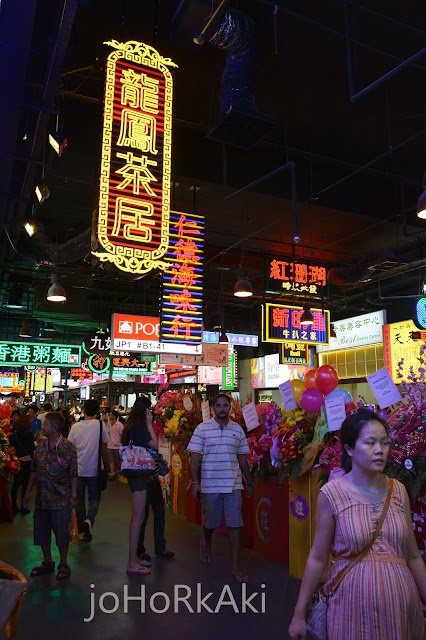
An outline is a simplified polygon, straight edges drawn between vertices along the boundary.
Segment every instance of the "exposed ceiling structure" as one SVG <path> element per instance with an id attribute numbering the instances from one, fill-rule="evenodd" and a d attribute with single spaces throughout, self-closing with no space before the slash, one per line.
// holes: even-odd
<path id="1" fill-rule="evenodd" d="M 416 217 L 416 204 L 422 190 L 426 132 L 426 37 L 423 0 L 402 4 L 396 0 L 375 0 L 364 4 L 355 0 L 301 1 L 233 0 L 221 8 L 207 36 L 214 35 L 229 15 L 243 19 L 251 34 L 242 61 L 232 48 L 194 44 L 192 38 L 201 32 L 219 3 L 212 0 L 121 0 L 20 0 L 3 0 L 0 6 L 0 214 L 1 218 L 0 323 L 4 337 L 16 340 L 23 317 L 28 316 L 36 336 L 41 322 L 53 321 L 60 339 L 76 340 L 88 327 L 107 322 L 112 312 L 129 311 L 157 316 L 160 279 L 158 272 L 136 280 L 101 264 L 90 255 L 92 213 L 96 206 L 102 115 L 103 69 L 107 40 L 148 42 L 178 65 L 174 75 L 172 174 L 173 183 L 172 208 L 181 211 L 195 211 L 206 216 L 206 328 L 212 328 L 222 313 L 229 331 L 258 332 L 264 293 L 264 256 L 271 253 L 324 262 L 330 271 L 330 297 L 324 301 L 334 320 L 386 305 L 393 319 L 410 316 L 411 297 L 419 294 L 426 279 L 425 223 Z M 226 124 L 226 94 L 252 84 L 256 68 L 255 105 L 246 94 L 232 113 L 237 118 Z M 246 266 L 255 292 L 253 298 L 238 300 L 232 296 L 240 265 Z M 69 300 L 62 305 L 45 300 L 52 273 L 60 273 Z M 48 143 L 48 133 L 60 126 L 69 144 L 60 158 Z M 47 183 L 51 195 L 39 205 L 33 189 Z M 37 233 L 30 238 L 22 226 L 29 217 L 36 223 Z M 23 309 L 11 309 L 8 303 L 23 294 Z M 255 143 L 257 125 L 270 131 Z M 285 294 L 289 303 L 301 302 Z M 293 198 L 297 199 L 297 221 Z"/>

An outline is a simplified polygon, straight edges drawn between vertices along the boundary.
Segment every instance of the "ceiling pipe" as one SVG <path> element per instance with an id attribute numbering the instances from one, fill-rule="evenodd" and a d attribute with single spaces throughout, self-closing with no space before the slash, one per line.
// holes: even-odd
<path id="1" fill-rule="evenodd" d="M 349 0 L 345 0 L 344 6 L 345 10 L 346 38 L 347 60 L 349 84 L 349 96 L 351 102 L 355 102 L 386 82 L 420 58 L 426 55 L 426 47 L 420 50 L 412 56 L 401 63 L 369 85 L 359 92 L 355 93 L 355 79 L 353 53 L 353 49 L 354 39 L 352 33 L 352 27 L 349 6 Z"/>

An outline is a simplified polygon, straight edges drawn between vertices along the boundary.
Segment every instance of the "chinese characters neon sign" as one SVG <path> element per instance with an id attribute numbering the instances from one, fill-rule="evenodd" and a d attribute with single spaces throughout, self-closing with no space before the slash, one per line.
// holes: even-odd
<path id="1" fill-rule="evenodd" d="M 51 344 L 45 344 L 24 342 L 10 342 L 0 341 L 0 366 L 6 365 L 11 366 L 20 366 L 29 365 L 42 366 L 46 365 L 59 367 L 80 366 L 81 360 L 81 347 L 77 345 Z"/>
<path id="2" fill-rule="evenodd" d="M 112 262 L 118 269 L 133 273 L 145 273 L 155 268 L 165 269 L 165 264 L 162 260 L 168 248 L 169 236 L 172 105 L 172 77 L 169 67 L 177 67 L 170 59 L 165 59 L 153 48 L 145 44 L 133 41 L 121 43 L 114 40 L 106 43 L 115 49 L 107 58 L 102 150 L 101 158 L 99 208 L 96 223 L 96 235 L 99 249 L 92 253 L 103 261 Z"/>
<path id="3" fill-rule="evenodd" d="M 268 303 L 263 306 L 262 323 L 263 341 L 268 342 L 291 342 L 315 344 L 327 344 L 329 340 L 329 311 L 323 311 L 319 309 L 311 309 L 314 323 L 310 325 L 301 325 L 301 319 L 304 309 L 299 307 L 292 307 Z"/>
<path id="4" fill-rule="evenodd" d="M 327 271 L 325 267 L 321 265 L 295 261 L 289 258 L 281 257 L 267 257 L 265 263 L 265 275 L 266 279 L 265 288 L 266 292 L 277 293 L 291 293 L 300 294 L 306 297 L 325 297 L 327 294 Z"/>
<path id="5" fill-rule="evenodd" d="M 171 212 L 170 217 L 170 234 L 169 249 L 166 257 L 168 267 L 163 274 L 163 282 L 160 327 L 160 342 L 166 342 L 190 344 L 201 344 L 202 336 L 203 256 L 204 236 L 204 217 L 194 214 Z"/>

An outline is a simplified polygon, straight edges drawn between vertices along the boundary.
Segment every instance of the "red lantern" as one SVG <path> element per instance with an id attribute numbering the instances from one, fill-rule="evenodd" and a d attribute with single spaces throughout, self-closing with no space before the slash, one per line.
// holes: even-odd
<path id="1" fill-rule="evenodd" d="M 317 388 L 324 394 L 328 394 L 335 389 L 338 383 L 338 375 L 336 371 L 332 366 L 328 365 L 323 365 L 316 370 L 315 379 Z"/>

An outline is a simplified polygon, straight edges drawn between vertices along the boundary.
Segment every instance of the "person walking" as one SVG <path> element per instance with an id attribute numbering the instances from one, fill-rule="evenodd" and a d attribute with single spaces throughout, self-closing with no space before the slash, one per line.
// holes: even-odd
<path id="1" fill-rule="evenodd" d="M 78 475 L 77 507 L 76 511 L 78 523 L 79 538 L 87 542 L 91 542 L 93 536 L 92 531 L 101 500 L 101 492 L 98 486 L 98 462 L 100 437 L 102 433 L 101 457 L 106 468 L 108 468 L 107 450 L 108 434 L 107 430 L 97 418 L 99 410 L 99 404 L 97 400 L 91 399 L 84 402 L 84 419 L 74 424 L 71 428 L 68 439 L 77 448 Z M 86 511 L 86 487 L 88 495 L 88 507 Z"/>
<path id="2" fill-rule="evenodd" d="M 129 552 L 127 570 L 127 574 L 137 574 L 146 575 L 151 573 L 150 562 L 145 560 L 139 561 L 137 553 L 139 536 L 146 508 L 148 478 L 144 476 L 130 477 L 128 479 L 128 485 L 132 494 L 132 512 L 129 530 Z M 134 445 L 156 450 L 158 446 L 157 439 L 152 426 L 152 414 L 149 408 L 151 403 L 148 398 L 142 397 L 136 401 L 124 426 L 122 434 L 122 445 L 126 446 L 132 441 Z"/>
<path id="3" fill-rule="evenodd" d="M 326 595 L 330 594 L 327 611 L 327 632 L 329 640 L 424 640 L 424 623 L 420 599 L 426 604 L 426 569 L 416 544 L 411 521 L 411 510 L 407 493 L 401 482 L 389 480 L 383 473 L 389 450 L 389 439 L 385 421 L 371 410 L 360 408 L 345 419 L 341 428 L 342 464 L 346 474 L 329 482 L 321 488 L 318 499 L 315 539 L 308 560 L 289 632 L 291 640 L 305 640 L 307 633 L 306 614 L 313 594 L 327 566 L 331 548 L 335 559 L 327 575 L 324 590 Z M 388 506 L 378 535 L 374 539 L 374 532 L 380 522 L 382 511 Z M 344 573 L 345 569 L 364 549 L 365 554 Z"/>
<path id="4" fill-rule="evenodd" d="M 63 580 L 70 576 L 71 570 L 67 562 L 67 558 L 69 542 L 69 526 L 71 510 L 76 506 L 78 476 L 77 475 L 77 453 L 75 447 L 61 435 L 64 420 L 61 414 L 56 412 L 48 412 L 45 417 L 42 429 L 43 435 L 46 439 L 37 446 L 32 463 L 31 474 L 24 498 L 23 505 L 25 509 L 29 509 L 30 494 L 33 487 L 37 483 L 37 491 L 34 514 L 34 545 L 41 546 L 44 558 L 41 565 L 34 567 L 30 573 L 32 577 L 53 573 L 55 566 L 51 552 L 51 532 L 53 528 L 60 556 L 60 562 L 58 566 L 57 580 Z"/>
<path id="5" fill-rule="evenodd" d="M 109 440 L 107 446 L 107 451 L 110 467 L 111 477 L 108 479 L 112 481 L 117 479 L 121 461 L 120 457 L 119 448 L 121 445 L 121 437 L 124 426 L 122 422 L 119 419 L 120 415 L 117 410 L 112 410 L 109 415 Z"/>
<path id="6" fill-rule="evenodd" d="M 246 495 L 250 498 L 253 494 L 253 487 L 247 457 L 249 448 L 244 431 L 238 424 L 229 419 L 231 400 L 226 394 L 218 394 L 213 401 L 214 417 L 198 425 L 194 431 L 187 450 L 191 452 L 191 491 L 194 498 L 201 499 L 204 521 L 203 532 L 204 536 L 200 546 L 200 558 L 203 563 L 211 564 L 211 543 L 214 530 L 221 525 L 223 514 L 225 515 L 232 555 L 232 574 L 239 583 L 247 582 L 248 578 L 245 572 L 239 565 L 240 541 L 240 530 L 244 523 L 241 515 L 242 491 L 242 473 L 246 481 Z M 198 479 L 201 453 L 203 457 L 201 467 L 201 486 Z"/>
<path id="7" fill-rule="evenodd" d="M 11 491 L 11 500 L 14 513 L 22 513 L 22 515 L 26 515 L 30 513 L 29 509 L 24 508 L 22 504 L 26 491 L 31 472 L 31 463 L 35 448 L 34 440 L 31 430 L 31 422 L 28 415 L 21 415 L 15 423 L 14 429 L 9 438 L 9 444 L 15 448 L 16 454 L 20 461 L 20 470 L 14 477 L 13 485 Z M 21 486 L 21 509 L 17 504 L 18 493 Z"/>

